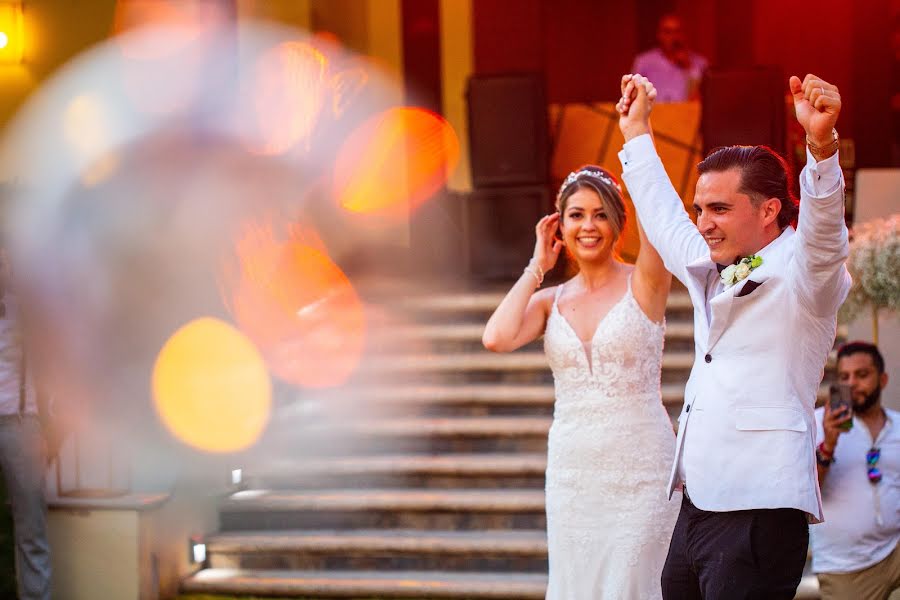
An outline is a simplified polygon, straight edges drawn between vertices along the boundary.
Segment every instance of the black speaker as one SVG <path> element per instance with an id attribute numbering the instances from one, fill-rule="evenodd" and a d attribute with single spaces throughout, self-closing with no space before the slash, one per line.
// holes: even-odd
<path id="1" fill-rule="evenodd" d="M 540 184 L 548 181 L 549 161 L 549 137 L 546 98 L 542 74 L 522 74 L 513 75 L 473 76 L 468 80 L 467 99 L 470 155 L 472 179 L 475 187 Z"/>
<path id="2" fill-rule="evenodd" d="M 546 186 L 522 186 L 516 187 L 477 189 L 469 194 L 467 201 L 469 272 L 472 277 L 477 279 L 510 280 L 519 276 L 533 254 L 535 243 L 535 226 L 540 218 L 551 210 L 551 200 L 549 190 Z"/>
<path id="3" fill-rule="evenodd" d="M 701 86 L 702 113 L 701 128 L 705 155 L 717 147 L 732 145 L 767 145 L 784 156 L 786 147 L 785 98 L 787 91 L 787 81 L 779 67 L 760 66 L 741 68 L 711 68 L 705 74 Z"/>

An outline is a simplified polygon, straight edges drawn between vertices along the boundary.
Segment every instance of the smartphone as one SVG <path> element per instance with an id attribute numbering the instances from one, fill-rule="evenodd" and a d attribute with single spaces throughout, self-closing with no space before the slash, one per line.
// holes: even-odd
<path id="1" fill-rule="evenodd" d="M 830 388 L 830 409 L 833 414 L 846 408 L 848 414 L 852 415 L 852 401 L 850 385 L 843 383 L 832 384 Z M 852 418 L 841 425 L 841 429 L 846 431 L 852 429 L 853 423 Z"/>

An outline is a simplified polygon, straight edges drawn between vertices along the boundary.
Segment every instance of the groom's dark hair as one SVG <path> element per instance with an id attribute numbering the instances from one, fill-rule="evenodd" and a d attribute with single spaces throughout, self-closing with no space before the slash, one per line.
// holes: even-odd
<path id="1" fill-rule="evenodd" d="M 793 191 L 793 179 L 792 170 L 784 158 L 769 147 L 761 146 L 730 146 L 719 148 L 711 152 L 697 167 L 700 175 L 710 172 L 720 172 L 737 169 L 742 173 L 738 192 L 748 195 L 755 206 L 770 198 L 778 198 L 781 202 L 781 208 L 778 217 L 778 226 L 783 229 L 790 225 L 796 225 L 799 208 L 799 203 Z"/>

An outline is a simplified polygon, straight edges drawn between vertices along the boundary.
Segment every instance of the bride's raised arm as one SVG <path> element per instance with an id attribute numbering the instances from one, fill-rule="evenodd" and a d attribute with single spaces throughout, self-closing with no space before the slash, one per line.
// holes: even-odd
<path id="1" fill-rule="evenodd" d="M 672 275 L 666 268 L 662 259 L 656 250 L 648 240 L 640 221 L 638 221 L 640 244 L 639 254 L 635 264 L 635 270 L 632 279 L 632 289 L 635 298 L 646 315 L 652 320 L 658 323 L 662 321 L 665 315 L 666 304 L 671 285 Z"/>

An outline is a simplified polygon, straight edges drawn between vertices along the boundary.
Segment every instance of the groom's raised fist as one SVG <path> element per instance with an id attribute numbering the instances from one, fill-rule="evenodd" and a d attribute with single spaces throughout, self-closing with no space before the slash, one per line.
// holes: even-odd
<path id="1" fill-rule="evenodd" d="M 812 145 L 823 147 L 833 143 L 834 139 L 833 133 L 841 108 L 841 97 L 836 85 L 831 84 L 813 74 L 807 74 L 802 82 L 797 76 L 792 76 L 789 81 L 790 90 L 793 97 L 797 119 L 806 132 L 809 141 Z"/>

